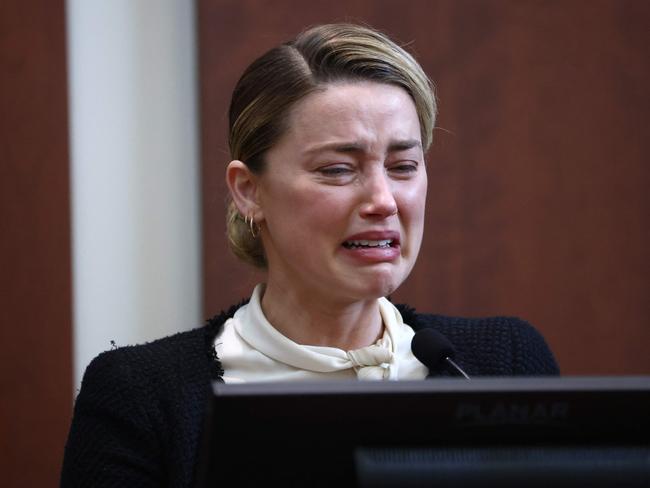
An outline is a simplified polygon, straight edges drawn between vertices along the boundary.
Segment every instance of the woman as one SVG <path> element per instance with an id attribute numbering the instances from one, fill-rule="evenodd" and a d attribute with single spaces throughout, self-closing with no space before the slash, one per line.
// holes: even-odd
<path id="1" fill-rule="evenodd" d="M 415 263 L 422 238 L 427 180 L 424 155 L 430 144 L 436 109 L 430 82 L 414 59 L 382 34 L 359 26 L 341 24 L 315 27 L 263 55 L 246 70 L 235 89 L 230 109 L 230 147 L 233 161 L 227 166 L 226 179 L 232 198 L 228 214 L 228 234 L 233 251 L 244 260 L 267 270 L 266 282 L 257 286 L 249 302 L 213 318 L 206 327 L 165 338 L 147 345 L 123 348 L 102 354 L 88 366 L 77 402 L 64 463 L 63 486 L 187 486 L 191 484 L 210 381 L 230 382 L 356 378 L 364 380 L 421 379 L 434 374 L 412 355 L 410 344 L 415 331 L 432 327 L 447 336 L 457 350 L 457 362 L 471 375 L 558 374 L 557 366 L 543 339 L 532 327 L 516 319 L 498 318 L 475 320 L 418 314 L 405 306 L 395 307 L 385 298 L 405 280 Z"/>

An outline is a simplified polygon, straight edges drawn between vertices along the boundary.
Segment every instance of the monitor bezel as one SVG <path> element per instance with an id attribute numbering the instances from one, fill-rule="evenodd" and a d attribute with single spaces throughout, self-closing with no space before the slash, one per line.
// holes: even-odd
<path id="1" fill-rule="evenodd" d="M 244 383 L 240 384 L 213 383 L 198 478 L 208 480 L 235 479 L 239 482 L 255 484 L 263 480 L 316 484 L 347 483 L 354 475 L 353 458 L 355 448 L 409 446 L 579 446 L 647 446 L 650 438 L 650 376 L 627 376 L 623 377 L 493 377 L 472 379 L 436 378 L 423 381 L 376 382 L 345 381 Z M 252 459 L 257 469 L 246 469 Z"/>

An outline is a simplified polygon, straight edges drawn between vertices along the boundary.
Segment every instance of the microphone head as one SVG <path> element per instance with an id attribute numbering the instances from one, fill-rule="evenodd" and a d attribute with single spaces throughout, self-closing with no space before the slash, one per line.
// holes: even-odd
<path id="1" fill-rule="evenodd" d="M 441 367 L 443 362 L 447 358 L 453 359 L 455 355 L 455 351 L 451 343 L 443 334 L 432 328 L 423 328 L 414 335 L 411 345 L 412 351 L 416 358 L 431 370 L 435 370 Z"/>

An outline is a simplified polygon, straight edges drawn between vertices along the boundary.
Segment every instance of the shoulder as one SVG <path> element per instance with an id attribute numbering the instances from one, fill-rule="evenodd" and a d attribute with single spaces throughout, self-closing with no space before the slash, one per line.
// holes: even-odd
<path id="1" fill-rule="evenodd" d="M 208 320 L 204 326 L 164 337 L 147 343 L 117 347 L 99 354 L 87 367 L 82 384 L 82 390 L 92 382 L 118 378 L 126 384 L 146 380 L 158 383 L 174 378 L 184 371 L 195 374 L 209 368 L 210 376 L 220 376 L 219 366 L 214 354 L 213 341 L 228 318 L 232 317 L 241 304 L 238 304 Z"/>
<path id="2" fill-rule="evenodd" d="M 148 343 L 118 347 L 102 353 L 92 360 L 88 366 L 84 375 L 80 396 L 88 390 L 93 390 L 95 385 L 101 385 L 103 391 L 107 385 L 117 389 L 136 387 L 142 389 L 148 384 L 153 384 L 157 388 L 176 381 L 185 381 L 185 376 L 189 376 L 210 379 L 218 379 L 223 372 L 214 351 L 213 344 L 215 338 L 228 318 L 232 317 L 237 309 L 245 302 L 233 306 L 208 320 L 204 326 L 164 337 Z"/>
<path id="3" fill-rule="evenodd" d="M 104 384 L 118 381 L 126 387 L 132 383 L 139 383 L 144 378 L 164 377 L 180 362 L 193 361 L 193 358 L 199 359 L 204 351 L 204 327 L 168 336 L 148 343 L 118 347 L 101 353 L 91 361 L 86 370 L 82 384 L 82 392 L 96 382 Z"/>
<path id="4" fill-rule="evenodd" d="M 189 484 L 193 471 L 194 458 L 198 444 L 204 411 L 209 397 L 210 380 L 220 378 L 220 366 L 212 348 L 214 338 L 228 317 L 230 310 L 213 318 L 203 327 L 179 333 L 145 344 L 121 347 L 101 353 L 88 365 L 75 404 L 73 417 L 65 449 L 61 486 L 160 486 L 168 482 L 175 485 Z M 163 459 L 177 459 L 176 463 L 167 467 Z"/>
<path id="5" fill-rule="evenodd" d="M 428 327 L 435 328 L 449 339 L 455 348 L 457 361 L 463 364 L 470 375 L 554 375 L 559 374 L 559 368 L 552 352 L 541 334 L 529 323 L 516 317 L 498 316 L 492 317 L 470 318 L 418 313 L 413 309 L 404 305 L 397 305 L 404 320 L 416 331 Z"/>
<path id="6" fill-rule="evenodd" d="M 76 399 L 71 434 L 82 425 L 100 418 L 107 422 L 111 418 L 119 418 L 121 423 L 132 428 L 124 430 L 125 438 L 132 432 L 139 432 L 140 436 L 152 436 L 151 442 L 159 441 L 154 434 L 164 425 L 175 421 L 175 405 L 200 396 L 208 388 L 210 379 L 210 360 L 203 345 L 204 329 L 200 328 L 170 336 L 145 344 L 115 348 L 100 354 L 90 362 L 84 374 L 80 390 Z"/>
<path id="7" fill-rule="evenodd" d="M 192 379 L 177 366 L 188 359 L 192 362 L 194 346 L 202 332 L 198 329 L 172 336 L 147 344 L 117 348 L 100 354 L 86 368 L 80 391 L 75 402 L 73 418 L 66 444 L 60 486 L 119 486 L 123 484 L 131 486 L 160 486 L 168 478 L 161 460 L 177 450 L 175 438 L 191 439 L 191 427 L 174 411 L 175 405 L 189 406 L 189 399 L 205 387 L 187 387 L 183 382 L 184 377 Z M 179 464 L 179 471 L 187 472 L 188 468 Z M 173 432 L 183 432 L 183 436 L 173 436 Z M 206 375 L 202 375 L 204 384 L 209 383 Z M 202 382 L 193 380 L 197 386 Z"/>

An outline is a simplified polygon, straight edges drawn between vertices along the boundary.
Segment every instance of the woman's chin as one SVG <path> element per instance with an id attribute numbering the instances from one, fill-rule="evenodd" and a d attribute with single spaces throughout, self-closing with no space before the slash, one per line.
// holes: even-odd
<path id="1" fill-rule="evenodd" d="M 385 297 L 393 293 L 399 286 L 404 281 L 393 276 L 377 276 L 375 277 L 368 277 L 365 279 L 361 279 L 355 283 L 356 285 L 355 295 L 364 300 L 371 299 L 376 299 L 381 297 Z"/>

